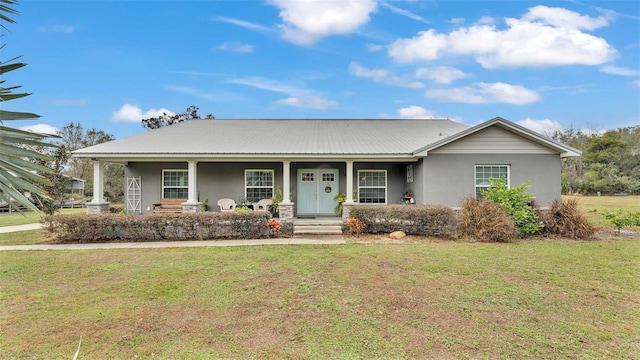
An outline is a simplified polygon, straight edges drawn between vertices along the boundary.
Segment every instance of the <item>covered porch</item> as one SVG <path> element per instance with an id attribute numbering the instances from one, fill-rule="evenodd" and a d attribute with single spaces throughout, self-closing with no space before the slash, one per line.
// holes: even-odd
<path id="1" fill-rule="evenodd" d="M 219 198 L 244 199 L 256 201 L 261 197 L 270 198 L 277 192 L 282 195 L 278 206 L 280 221 L 291 221 L 297 217 L 339 217 L 334 211 L 338 203 L 335 199 L 339 193 L 344 200 L 343 209 L 360 203 L 371 204 L 394 204 L 399 202 L 403 194 L 412 187 L 414 167 L 418 167 L 414 159 L 410 162 L 391 159 L 384 161 L 372 161 L 368 159 L 319 159 L 299 158 L 286 160 L 266 159 L 259 161 L 252 159 L 239 159 L 235 161 L 222 161 L 218 159 L 167 159 L 163 161 L 138 160 L 125 162 L 125 207 L 128 213 L 149 214 L 153 204 L 165 198 L 183 198 L 182 212 L 202 212 L 203 201 L 208 201 L 210 211 L 218 211 L 217 202 Z M 108 161 L 95 159 L 94 164 L 93 200 L 87 204 L 87 213 L 107 213 L 110 205 L 103 199 L 104 163 Z"/>

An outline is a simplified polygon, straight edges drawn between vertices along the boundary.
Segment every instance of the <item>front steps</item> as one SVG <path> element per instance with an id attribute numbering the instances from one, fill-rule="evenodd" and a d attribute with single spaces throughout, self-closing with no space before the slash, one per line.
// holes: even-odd
<path id="1" fill-rule="evenodd" d="M 342 226 L 343 222 L 341 218 L 337 217 L 319 217 L 315 218 L 297 218 L 293 220 L 294 228 L 294 235 L 342 235 Z"/>

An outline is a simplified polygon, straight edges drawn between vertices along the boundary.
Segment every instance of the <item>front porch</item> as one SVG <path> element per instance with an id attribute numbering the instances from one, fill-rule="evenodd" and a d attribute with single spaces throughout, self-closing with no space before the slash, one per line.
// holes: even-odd
<path id="1" fill-rule="evenodd" d="M 338 198 L 344 199 L 343 208 L 361 203 L 372 204 L 397 204 L 402 198 L 402 194 L 410 188 L 413 179 L 406 176 L 408 166 L 413 168 L 413 164 L 376 161 L 335 160 L 316 162 L 306 159 L 257 162 L 244 160 L 235 162 L 191 160 L 181 161 L 130 161 L 125 166 L 126 186 L 126 200 L 125 206 L 127 213 L 147 214 L 152 212 L 154 204 L 160 203 L 166 198 L 183 198 L 182 212 L 202 212 L 203 202 L 208 202 L 208 211 L 218 211 L 217 200 L 224 198 L 238 199 L 237 203 L 248 201 L 254 203 L 261 199 L 269 199 L 279 194 L 281 200 L 278 205 L 280 220 L 290 222 L 299 217 L 333 217 L 339 219 Z M 108 213 L 109 203 L 103 200 L 102 186 L 104 162 L 94 160 L 94 192 L 92 201 L 87 204 L 87 213 Z"/>

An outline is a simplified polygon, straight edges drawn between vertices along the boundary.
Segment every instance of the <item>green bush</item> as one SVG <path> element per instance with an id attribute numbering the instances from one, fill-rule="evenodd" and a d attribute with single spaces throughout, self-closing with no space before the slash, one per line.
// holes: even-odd
<path id="1" fill-rule="evenodd" d="M 620 210 L 614 213 L 606 211 L 603 215 L 610 223 L 616 227 L 618 233 L 620 233 L 620 230 L 625 227 L 640 226 L 640 212 L 624 212 Z"/>
<path id="2" fill-rule="evenodd" d="M 555 199 L 548 210 L 539 211 L 539 216 L 545 226 L 540 233 L 551 235 L 557 235 L 577 239 L 584 239 L 593 235 L 596 229 L 578 209 L 578 200 L 574 198 L 566 200 Z"/>
<path id="3" fill-rule="evenodd" d="M 456 229 L 456 216 L 454 211 L 449 207 L 437 205 L 390 205 L 386 206 L 356 206 L 350 209 L 350 217 L 359 219 L 365 223 L 364 233 L 388 233 L 400 230 L 410 235 L 417 235 L 443 237 L 452 237 Z"/>
<path id="4" fill-rule="evenodd" d="M 205 213 L 173 214 L 133 215 L 117 215 L 113 214 L 91 215 L 84 214 L 64 215 L 55 215 L 46 217 L 42 220 L 45 230 L 54 235 L 56 242 L 65 243 L 87 243 L 117 241 L 137 242 L 142 241 L 223 239 L 235 238 L 240 239 L 269 238 L 270 232 L 267 222 L 270 216 L 268 212 L 232 212 L 216 213 L 209 212 Z M 293 232 L 293 227 L 284 227 L 280 231 L 279 236 L 291 236 Z"/>
<path id="5" fill-rule="evenodd" d="M 524 237 L 532 235 L 542 229 L 544 225 L 540 220 L 532 203 L 533 203 L 533 195 L 527 190 L 529 186 L 528 182 L 516 187 L 508 188 L 505 178 L 497 179 L 490 177 L 491 185 L 488 189 L 481 192 L 483 198 L 497 204 L 506 214 L 512 218 L 517 229 L 519 237 Z"/>
<path id="6" fill-rule="evenodd" d="M 458 213 L 458 227 L 460 235 L 470 237 L 478 241 L 487 242 L 510 242 L 516 238 L 518 233 L 513 220 L 499 205 L 493 202 L 481 199 L 467 198 L 462 202 L 461 207 Z"/>

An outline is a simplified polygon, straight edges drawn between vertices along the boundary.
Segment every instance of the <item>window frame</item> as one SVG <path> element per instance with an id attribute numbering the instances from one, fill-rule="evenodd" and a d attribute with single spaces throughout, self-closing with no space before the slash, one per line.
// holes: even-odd
<path id="1" fill-rule="evenodd" d="M 511 170 L 509 164 L 478 164 L 474 166 L 474 172 L 473 176 L 474 180 L 474 198 L 479 199 L 483 198 L 480 195 L 481 188 L 484 190 L 488 189 L 491 185 L 481 184 L 479 186 L 478 182 L 479 178 L 477 176 L 477 171 L 479 167 L 505 168 L 506 168 L 506 174 L 507 188 L 510 188 L 510 184 Z M 488 181 L 491 177 L 496 178 L 491 176 L 485 180 Z"/>
<path id="2" fill-rule="evenodd" d="M 162 169 L 161 199 L 165 199 L 165 189 L 186 189 L 187 194 L 188 194 L 189 182 L 189 174 L 188 169 Z M 169 186 L 165 185 L 165 174 L 169 172 L 184 172 L 186 175 L 186 185 L 184 186 Z M 188 198 L 188 195 L 184 197 L 177 197 L 176 199 Z M 170 199 L 172 198 L 168 198 L 166 199 Z"/>
<path id="3" fill-rule="evenodd" d="M 254 188 L 263 189 L 270 189 L 271 193 L 270 199 L 274 196 L 275 192 L 275 173 L 274 169 L 244 169 L 244 181 L 243 185 L 244 191 L 244 196 L 246 200 L 249 188 L 256 189 Z M 248 186 L 247 176 L 249 172 L 266 172 L 271 174 L 271 186 Z M 256 202 L 264 198 L 255 199 L 255 203 Z"/>
<path id="4" fill-rule="evenodd" d="M 386 205 L 388 202 L 388 171 L 384 169 L 358 169 L 357 172 L 357 195 L 358 203 L 373 204 L 377 204 Z M 365 172 L 375 172 L 384 174 L 384 186 L 361 186 L 360 182 L 361 174 L 361 173 Z M 384 189 L 384 202 L 361 202 L 361 189 L 380 189 Z"/>

